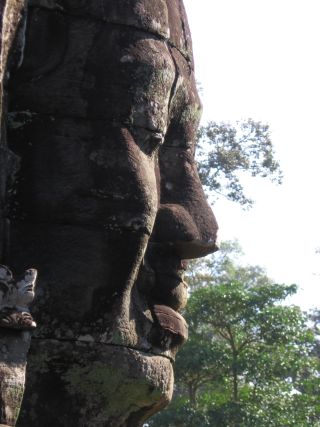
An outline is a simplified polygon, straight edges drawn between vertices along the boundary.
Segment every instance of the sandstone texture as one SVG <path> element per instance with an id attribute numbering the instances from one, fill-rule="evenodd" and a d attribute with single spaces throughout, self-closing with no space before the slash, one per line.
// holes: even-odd
<path id="1" fill-rule="evenodd" d="M 138 427 L 150 416 L 170 402 L 173 384 L 172 366 L 177 351 L 187 338 L 188 328 L 180 313 L 187 301 L 187 285 L 182 278 L 188 259 L 203 256 L 216 250 L 217 223 L 203 193 L 194 158 L 196 134 L 201 114 L 201 105 L 196 89 L 190 32 L 182 0 L 38 0 L 20 1 L 6 0 L 2 8 L 1 71 L 1 149 L 0 154 L 1 246 L 0 261 L 19 273 L 31 268 L 39 272 L 32 314 L 38 326 L 34 333 L 28 361 L 26 391 L 17 427 L 85 426 Z"/>

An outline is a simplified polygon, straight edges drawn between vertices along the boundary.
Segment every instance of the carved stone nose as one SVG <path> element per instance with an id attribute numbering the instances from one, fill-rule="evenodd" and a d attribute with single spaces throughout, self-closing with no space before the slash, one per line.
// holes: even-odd
<path id="1" fill-rule="evenodd" d="M 182 241 L 178 241 L 174 243 L 174 247 L 176 252 L 184 259 L 191 259 L 203 257 L 220 249 L 219 248 L 214 240 L 213 241 L 191 240 L 186 242 Z"/>
<path id="2" fill-rule="evenodd" d="M 206 203 L 196 207 L 192 206 L 187 210 L 184 206 L 176 204 L 167 204 L 161 205 L 157 215 L 156 222 L 152 236 L 152 240 L 156 242 L 168 244 L 173 247 L 176 253 L 184 259 L 190 259 L 204 256 L 210 253 L 214 252 L 218 249 L 216 242 L 218 226 L 210 207 Z"/>

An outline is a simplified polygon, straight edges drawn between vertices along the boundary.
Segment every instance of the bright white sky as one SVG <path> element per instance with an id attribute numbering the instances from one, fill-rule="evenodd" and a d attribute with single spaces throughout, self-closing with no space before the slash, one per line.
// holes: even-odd
<path id="1" fill-rule="evenodd" d="M 315 254 L 316 247 L 320 247 L 320 206 L 319 197 L 320 175 L 320 136 L 319 132 L 320 88 L 320 58 L 319 51 L 320 35 L 319 14 L 320 0 L 184 0 L 192 32 L 196 65 L 196 77 L 203 87 L 204 120 L 235 120 L 249 117 L 270 123 L 274 146 L 284 174 L 284 184 L 278 187 L 263 180 L 255 180 L 250 184 L 249 195 L 256 200 L 255 207 L 249 211 L 244 211 L 234 203 L 220 201 L 213 207 L 220 226 L 220 240 L 238 238 L 246 254 L 246 261 L 251 264 L 258 264 L 265 267 L 270 277 L 280 283 L 297 283 L 301 289 L 294 301 L 305 309 L 320 305 L 320 255 Z"/>

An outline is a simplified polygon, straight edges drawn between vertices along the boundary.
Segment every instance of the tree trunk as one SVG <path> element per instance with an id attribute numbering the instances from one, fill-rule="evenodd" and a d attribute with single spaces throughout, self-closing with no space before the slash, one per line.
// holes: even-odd
<path id="1" fill-rule="evenodd" d="M 190 403 L 193 408 L 196 408 L 197 404 L 196 398 L 197 390 L 197 385 L 196 387 L 193 383 L 189 383 L 188 385 L 188 389 L 189 399 Z"/>

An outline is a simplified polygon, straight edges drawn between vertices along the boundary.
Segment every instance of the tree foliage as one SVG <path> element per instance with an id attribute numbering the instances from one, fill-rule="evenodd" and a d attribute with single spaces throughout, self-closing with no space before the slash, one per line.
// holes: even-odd
<path id="1" fill-rule="evenodd" d="M 314 352 L 317 356 L 319 360 L 319 365 L 320 363 L 320 309 L 314 309 L 310 314 L 310 319 L 313 325 L 312 328 L 316 338 L 316 344 L 314 350 Z"/>
<path id="2" fill-rule="evenodd" d="M 193 274 L 192 290 L 185 316 L 189 324 L 189 340 L 178 356 L 176 367 L 176 388 L 175 397 L 171 407 L 151 420 L 150 426 L 155 427 L 206 427 L 293 427 L 320 426 L 320 391 L 318 358 L 314 351 L 316 343 L 314 333 L 309 325 L 307 316 L 297 307 L 283 304 L 286 298 L 296 292 L 296 285 L 281 285 L 273 283 L 261 268 L 238 266 L 233 258 L 240 253 L 239 245 L 230 242 L 223 245 L 219 259 L 215 260 L 211 257 L 204 261 L 197 261 L 198 273 Z M 216 277 L 210 281 L 210 275 L 216 272 Z"/>
<path id="3" fill-rule="evenodd" d="M 189 262 L 189 267 L 186 273 L 186 280 L 191 290 L 201 287 L 207 286 L 211 284 L 217 284 L 233 282 L 238 282 L 245 283 L 249 286 L 260 283 L 265 285 L 273 283 L 262 267 L 255 265 L 242 265 L 240 262 L 243 253 L 242 249 L 237 240 L 221 242 L 219 251 L 213 255 L 207 257 L 193 260 Z"/>
<path id="4" fill-rule="evenodd" d="M 250 119 L 242 121 L 238 121 L 234 123 L 217 122 L 211 121 L 207 125 L 200 127 L 198 137 L 198 164 L 201 181 L 209 194 L 224 195 L 229 199 L 248 207 L 254 203 L 245 193 L 241 178 L 241 174 L 245 174 L 253 177 L 268 177 L 273 181 L 281 183 L 282 175 L 278 161 L 276 160 L 270 134 L 270 130 L 269 125 Z"/>

